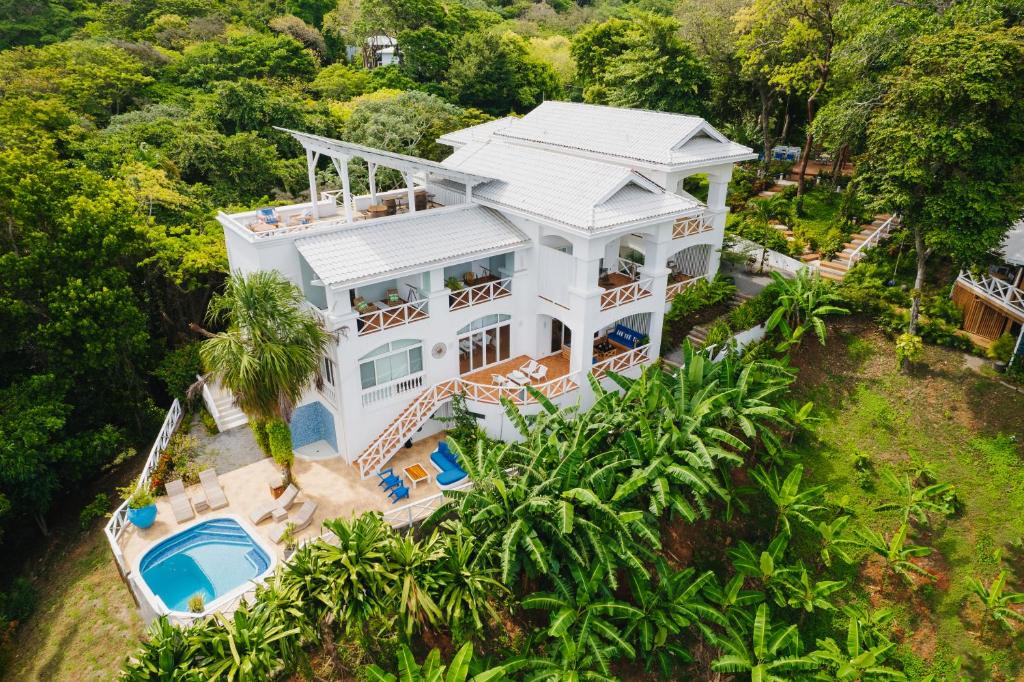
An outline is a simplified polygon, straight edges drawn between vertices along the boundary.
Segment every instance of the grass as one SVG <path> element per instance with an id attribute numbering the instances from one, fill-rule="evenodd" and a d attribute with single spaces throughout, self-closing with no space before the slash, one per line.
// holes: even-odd
<path id="1" fill-rule="evenodd" d="M 1002 565 L 1013 572 L 1013 589 L 1024 590 L 1024 554 L 1019 543 L 1024 535 L 1024 474 L 1021 444 L 1024 440 L 1024 397 L 966 368 L 961 354 L 929 346 L 924 365 L 907 377 L 896 370 L 892 343 L 865 327 L 851 326 L 847 335 L 833 336 L 827 349 L 808 348 L 797 361 L 801 368 L 798 390 L 820 408 L 824 417 L 800 451 L 811 483 L 825 483 L 832 501 L 843 503 L 854 515 L 854 522 L 890 534 L 900 523 L 896 512 L 875 513 L 874 508 L 889 498 L 889 490 L 878 474 L 888 466 L 901 474 L 917 463 L 928 464 L 938 481 L 953 483 L 966 509 L 960 518 L 936 520 L 931 531 L 918 530 L 913 541 L 936 549 L 927 565 L 940 579 L 913 592 L 877 579 L 878 566 L 864 560 L 858 568 L 861 597 L 875 607 L 892 606 L 898 610 L 899 655 L 913 680 L 934 673 L 938 679 L 1022 679 L 1024 675 L 1024 644 L 1003 635 L 991 625 L 983 635 L 976 601 L 966 583 L 973 575 L 988 583 Z M 854 454 L 859 452 L 869 456 L 873 470 L 863 474 L 854 467 Z"/>
<path id="2" fill-rule="evenodd" d="M 44 680 L 114 680 L 126 656 L 134 649 L 144 627 L 128 589 L 119 577 L 103 533 L 98 524 L 49 553 L 35 581 L 39 594 L 38 609 L 17 631 L 6 655 L 2 679 L 11 681 Z"/>

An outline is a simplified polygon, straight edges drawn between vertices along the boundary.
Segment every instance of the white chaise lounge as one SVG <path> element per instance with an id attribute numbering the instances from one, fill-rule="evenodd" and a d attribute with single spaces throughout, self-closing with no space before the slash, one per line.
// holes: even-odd
<path id="1" fill-rule="evenodd" d="M 311 500 L 306 500 L 294 516 L 290 515 L 286 521 L 277 524 L 270 529 L 270 538 L 276 543 L 280 543 L 289 525 L 293 526 L 293 532 L 297 532 L 307 527 L 311 522 L 317 508 L 317 503 Z"/>
<path id="2" fill-rule="evenodd" d="M 172 510 L 176 520 L 179 524 L 192 519 L 195 515 L 190 501 L 185 491 L 184 485 L 181 479 L 166 482 L 165 487 Z"/>
<path id="3" fill-rule="evenodd" d="M 250 520 L 253 524 L 258 524 L 270 517 L 273 516 L 275 520 L 280 521 L 287 517 L 287 510 L 295 503 L 299 490 L 292 484 L 289 485 L 279 498 L 270 500 L 259 506 L 251 512 L 249 516 Z"/>
<path id="4" fill-rule="evenodd" d="M 228 506 L 228 501 L 219 483 L 218 477 L 214 469 L 206 469 L 199 472 L 199 477 L 204 491 L 205 491 L 210 509 L 215 510 Z"/>

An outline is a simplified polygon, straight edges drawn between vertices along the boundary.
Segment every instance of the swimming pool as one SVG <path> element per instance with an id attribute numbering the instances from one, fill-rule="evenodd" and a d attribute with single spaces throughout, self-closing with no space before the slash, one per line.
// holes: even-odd
<path id="1" fill-rule="evenodd" d="M 233 518 L 226 517 L 201 522 L 162 541 L 146 552 L 139 564 L 139 574 L 146 586 L 169 610 L 188 612 L 188 600 L 195 594 L 201 594 L 207 607 L 220 598 L 248 587 L 251 582 L 268 572 L 273 562 L 269 553 Z"/>

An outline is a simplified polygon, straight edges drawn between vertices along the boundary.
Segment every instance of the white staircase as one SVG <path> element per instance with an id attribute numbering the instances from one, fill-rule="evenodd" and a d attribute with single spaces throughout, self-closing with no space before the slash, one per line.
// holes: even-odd
<path id="1" fill-rule="evenodd" d="M 229 391 L 215 382 L 209 382 L 203 386 L 203 395 L 204 403 L 221 432 L 227 431 L 244 425 L 248 423 L 247 415 L 235 404 L 233 394 Z"/>

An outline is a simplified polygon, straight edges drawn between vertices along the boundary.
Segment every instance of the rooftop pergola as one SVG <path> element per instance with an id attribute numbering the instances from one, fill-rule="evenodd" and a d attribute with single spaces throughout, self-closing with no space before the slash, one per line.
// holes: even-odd
<path id="1" fill-rule="evenodd" d="M 418 173 L 459 183 L 465 187 L 467 202 L 472 198 L 472 187 L 493 180 L 490 178 L 449 168 L 439 163 L 403 154 L 385 151 L 353 143 L 278 127 L 276 129 L 291 135 L 306 149 L 308 175 L 313 216 L 314 220 L 319 219 L 318 192 L 315 170 L 321 156 L 330 158 L 342 181 L 342 194 L 346 221 L 351 224 L 354 220 L 348 164 L 353 157 L 367 162 L 371 202 L 377 204 L 376 171 L 380 166 L 401 172 L 407 186 L 409 211 L 415 212 L 414 182 L 413 175 Z"/>

